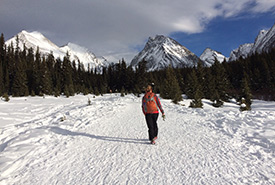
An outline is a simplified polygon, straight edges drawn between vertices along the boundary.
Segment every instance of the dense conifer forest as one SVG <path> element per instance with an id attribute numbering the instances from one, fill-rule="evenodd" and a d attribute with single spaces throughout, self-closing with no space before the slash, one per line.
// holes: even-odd
<path id="1" fill-rule="evenodd" d="M 240 59 L 236 61 L 219 63 L 217 60 L 211 67 L 204 67 L 201 62 L 195 68 L 187 68 L 173 69 L 170 67 L 164 70 L 151 72 L 146 72 L 146 61 L 140 62 L 139 66 L 134 69 L 130 66 L 127 66 L 123 59 L 118 63 L 102 69 L 85 69 L 81 61 L 70 61 L 69 53 L 63 59 L 55 58 L 52 53 L 47 56 L 42 56 L 38 47 L 35 53 L 33 48 L 28 49 L 24 47 L 23 51 L 19 49 L 18 42 L 6 47 L 3 33 L 1 34 L 0 43 L 0 95 L 5 97 L 10 96 L 18 97 L 19 96 L 52 95 L 57 96 L 64 95 L 68 97 L 80 93 L 86 94 L 91 93 L 97 95 L 114 92 L 129 93 L 134 93 L 138 95 L 142 92 L 147 83 L 155 82 L 155 92 L 160 93 L 161 97 L 172 99 L 175 104 L 182 99 L 182 94 L 193 100 L 190 105 L 192 107 L 202 107 L 201 98 L 209 99 L 213 102 L 213 106 L 219 107 L 223 105 L 223 102 L 228 101 L 232 98 L 236 98 L 240 102 L 245 101 L 248 110 L 251 104 L 251 98 L 255 98 L 264 100 L 275 101 L 275 48 L 268 53 L 255 54 L 245 59 Z"/>

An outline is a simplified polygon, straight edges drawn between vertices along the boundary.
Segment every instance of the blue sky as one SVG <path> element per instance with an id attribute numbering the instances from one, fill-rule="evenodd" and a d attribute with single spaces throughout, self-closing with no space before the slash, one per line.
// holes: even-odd
<path id="1" fill-rule="evenodd" d="M 130 63 L 133 58 L 143 48 L 149 37 L 160 35 L 170 36 L 199 56 L 207 46 L 222 53 L 228 58 L 230 51 L 245 43 L 252 43 L 261 29 L 267 29 L 273 27 L 275 20 L 275 0 L 161 0 L 77 0 L 60 0 L 56 1 L 42 0 L 1 0 L 0 13 L 0 32 L 4 34 L 6 40 L 12 37 L 23 30 L 40 32 L 60 47 L 61 46 L 71 42 L 87 48 L 97 56 L 103 56 L 110 61 L 116 62 L 122 58 Z"/>
<path id="2" fill-rule="evenodd" d="M 232 18 L 224 18 L 220 17 L 212 20 L 206 27 L 202 33 L 192 34 L 188 34 L 181 32 L 173 33 L 169 36 L 176 40 L 183 45 L 193 52 L 198 56 L 200 56 L 206 47 L 213 49 L 220 52 L 227 57 L 229 57 L 231 51 L 235 49 L 241 45 L 247 43 L 253 43 L 257 36 L 260 30 L 265 29 L 270 29 L 275 23 L 275 15 L 271 11 L 266 13 L 260 13 L 255 15 L 247 14 Z"/>

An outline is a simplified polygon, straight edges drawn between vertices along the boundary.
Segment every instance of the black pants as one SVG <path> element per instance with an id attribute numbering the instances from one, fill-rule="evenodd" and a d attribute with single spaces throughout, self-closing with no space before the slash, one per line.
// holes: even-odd
<path id="1" fill-rule="evenodd" d="M 155 114 L 147 114 L 145 115 L 147 126 L 148 126 L 149 140 L 151 140 L 155 137 L 157 137 L 158 133 L 157 119 L 158 119 L 159 114 L 157 113 Z"/>

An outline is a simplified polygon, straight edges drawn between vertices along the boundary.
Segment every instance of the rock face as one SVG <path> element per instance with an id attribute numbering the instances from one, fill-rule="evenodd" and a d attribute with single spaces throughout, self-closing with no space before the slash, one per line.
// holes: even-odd
<path id="1" fill-rule="evenodd" d="M 255 44 L 250 43 L 248 44 L 244 44 L 242 45 L 238 48 L 232 51 L 229 58 L 229 61 L 233 61 L 239 59 L 240 57 L 245 58 L 249 56 L 254 45 Z"/>
<path id="2" fill-rule="evenodd" d="M 63 59 L 65 55 L 66 57 L 67 51 L 70 56 L 70 60 L 73 61 L 73 60 L 82 62 L 85 68 L 87 69 L 88 65 L 93 68 L 99 68 L 103 66 L 107 66 L 108 62 L 102 57 L 97 57 L 91 52 L 88 49 L 72 43 L 68 43 L 68 44 L 62 47 L 59 47 L 48 39 L 42 34 L 39 32 L 28 32 L 23 30 L 23 31 L 19 33 L 11 39 L 7 40 L 5 44 L 9 46 L 12 42 L 14 47 L 16 47 L 16 39 L 18 35 L 19 42 L 18 45 L 21 50 L 23 49 L 25 44 L 26 49 L 27 48 L 33 48 L 33 49 L 35 53 L 37 49 L 39 46 L 39 51 L 42 55 L 47 56 L 52 53 L 55 58 L 58 58 Z"/>
<path id="3" fill-rule="evenodd" d="M 260 31 L 260 32 L 254 43 L 254 45 L 252 51 L 253 53 L 258 52 L 256 53 L 268 52 L 273 48 L 275 47 L 275 23 L 272 28 L 266 31 L 267 30 L 264 30 Z"/>
<path id="4" fill-rule="evenodd" d="M 144 48 L 139 54 L 135 56 L 130 65 L 133 67 L 137 66 L 140 61 L 146 60 L 147 62 L 147 70 L 149 71 L 160 70 L 165 68 L 171 65 L 173 68 L 190 67 L 196 66 L 199 61 L 199 58 L 193 53 L 185 47 L 180 44 L 174 40 L 168 37 L 166 37 L 162 35 L 158 35 L 153 38 L 150 37 Z"/>

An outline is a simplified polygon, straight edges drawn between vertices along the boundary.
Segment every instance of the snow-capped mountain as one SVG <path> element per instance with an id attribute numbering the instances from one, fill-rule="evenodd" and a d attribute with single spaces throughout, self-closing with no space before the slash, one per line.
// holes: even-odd
<path id="1" fill-rule="evenodd" d="M 216 51 L 209 48 L 206 48 L 202 54 L 201 54 L 200 58 L 203 62 L 205 66 L 209 67 L 214 64 L 216 58 L 221 64 L 224 60 L 225 61 L 229 60 L 223 55 L 219 52 Z"/>
<path id="2" fill-rule="evenodd" d="M 91 68 L 92 66 L 93 68 L 98 67 L 108 66 L 109 63 L 108 62 L 104 57 L 97 57 L 91 52 L 88 49 L 72 43 L 68 43 L 68 44 L 60 48 L 64 53 L 68 52 L 70 56 L 73 60 L 80 61 L 81 61 L 87 69 L 88 65 L 89 63 Z M 83 61 L 88 61 L 86 62 L 82 62 Z"/>
<path id="3" fill-rule="evenodd" d="M 45 56 L 49 55 L 51 53 L 53 54 L 55 58 L 59 58 L 63 59 L 65 55 L 66 57 L 67 52 L 69 53 L 71 61 L 76 60 L 74 61 L 79 61 L 85 65 L 83 66 L 87 69 L 89 64 L 91 68 L 96 68 L 109 65 L 105 58 L 101 57 L 97 57 L 91 52 L 87 49 L 78 45 L 72 43 L 68 43 L 68 44 L 62 47 L 59 47 L 48 39 L 43 35 L 39 32 L 33 31 L 35 32 L 28 32 L 24 30 L 23 31 L 17 34 L 18 35 L 19 43 L 19 49 L 23 49 L 24 45 L 28 48 L 33 48 L 34 52 L 36 52 L 38 46 L 41 54 Z M 12 42 L 14 47 L 16 47 L 16 36 L 13 37 L 5 42 L 5 43 L 8 47 Z"/>
<path id="4" fill-rule="evenodd" d="M 139 62 L 145 60 L 148 62 L 147 65 L 147 70 L 150 71 L 158 70 L 163 69 L 169 66 L 170 64 L 173 68 L 182 67 L 191 67 L 196 66 L 199 61 L 199 58 L 193 53 L 185 47 L 179 44 L 179 43 L 172 39 L 168 37 L 166 37 L 162 35 L 158 35 L 153 38 L 150 37 L 144 48 L 139 54 L 135 56 L 130 65 L 133 67 L 137 66 Z"/>
<path id="5" fill-rule="evenodd" d="M 229 61 L 233 61 L 236 60 L 241 57 L 245 58 L 250 55 L 257 52 L 257 53 L 268 52 L 273 48 L 275 48 L 275 23 L 272 28 L 268 30 L 261 30 L 256 38 L 254 43 L 246 44 L 242 45 L 238 48 L 232 51 L 230 55 Z"/>

